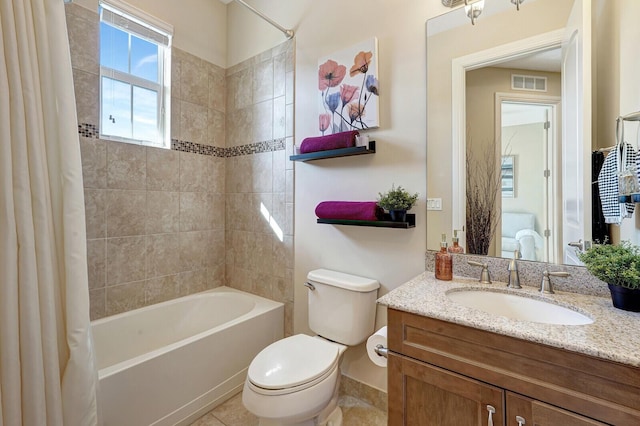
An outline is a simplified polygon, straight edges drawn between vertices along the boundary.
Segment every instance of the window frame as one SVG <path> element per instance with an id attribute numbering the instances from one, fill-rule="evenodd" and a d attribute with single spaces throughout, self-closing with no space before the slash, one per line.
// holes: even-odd
<path id="1" fill-rule="evenodd" d="M 130 5 L 119 0 L 99 0 L 99 24 L 101 29 L 103 23 L 127 34 L 128 38 L 127 54 L 130 69 L 131 55 L 131 41 L 133 36 L 154 44 L 158 46 L 157 68 L 158 72 L 158 81 L 154 82 L 141 77 L 105 66 L 100 59 L 99 92 L 99 138 L 107 140 L 161 148 L 170 148 L 170 121 L 171 113 L 170 109 L 171 89 L 171 48 L 173 32 L 172 26 Z M 104 77 L 129 85 L 131 89 L 130 94 L 131 138 L 103 133 L 103 82 Z M 135 87 L 153 91 L 157 93 L 156 117 L 157 123 L 157 135 L 155 140 L 137 139 L 133 137 L 134 102 L 133 93 Z M 105 9 L 112 14 L 124 19 L 125 25 L 116 25 L 108 20 L 103 19 Z M 129 28 L 124 28 L 127 22 L 131 22 L 133 27 L 140 26 L 156 37 L 151 37 Z M 156 39 L 165 39 L 165 43 Z"/>

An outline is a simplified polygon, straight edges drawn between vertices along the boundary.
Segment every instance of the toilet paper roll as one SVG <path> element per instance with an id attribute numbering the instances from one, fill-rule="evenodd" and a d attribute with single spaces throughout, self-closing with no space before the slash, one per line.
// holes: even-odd
<path id="1" fill-rule="evenodd" d="M 375 351 L 377 345 L 381 345 L 387 349 L 387 328 L 388 327 L 384 326 L 377 331 L 367 339 L 366 346 L 368 355 L 372 362 L 378 366 L 387 368 L 387 358 L 381 355 L 378 355 Z"/>

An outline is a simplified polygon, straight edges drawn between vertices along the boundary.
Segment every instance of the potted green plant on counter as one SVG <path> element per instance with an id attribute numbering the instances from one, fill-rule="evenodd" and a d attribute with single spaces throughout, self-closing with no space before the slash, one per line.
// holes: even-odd
<path id="1" fill-rule="evenodd" d="M 412 195 L 401 186 L 396 187 L 393 184 L 391 190 L 384 193 L 379 193 L 378 205 L 382 208 L 389 211 L 392 221 L 405 222 L 407 210 L 410 210 L 416 202 L 419 195 L 418 192 Z"/>
<path id="2" fill-rule="evenodd" d="M 608 284 L 611 294 L 614 307 L 629 311 L 640 312 L 640 247 L 634 245 L 627 241 L 623 241 L 620 245 L 593 245 L 590 249 L 578 253 L 578 257 L 585 265 L 588 271 L 597 278 Z"/>

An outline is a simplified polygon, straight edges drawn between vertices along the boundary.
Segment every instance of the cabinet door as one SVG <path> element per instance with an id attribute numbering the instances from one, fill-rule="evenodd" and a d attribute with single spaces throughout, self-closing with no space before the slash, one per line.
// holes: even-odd
<path id="1" fill-rule="evenodd" d="M 507 417 L 506 422 L 507 426 L 555 426 L 559 425 L 566 426 L 584 426 L 605 425 L 605 424 L 553 406 L 513 393 L 507 391 L 506 396 Z"/>
<path id="2" fill-rule="evenodd" d="M 390 352 L 389 357 L 389 425 L 426 426 L 502 426 L 504 415 L 504 392 L 500 389 L 449 371 Z"/>

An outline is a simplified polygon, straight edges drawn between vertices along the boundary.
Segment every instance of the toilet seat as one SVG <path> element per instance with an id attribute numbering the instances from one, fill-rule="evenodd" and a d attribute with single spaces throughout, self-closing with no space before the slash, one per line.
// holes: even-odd
<path id="1" fill-rule="evenodd" d="M 337 368 L 341 353 L 339 345 L 303 334 L 299 334 L 277 341 L 261 351 L 250 364 L 248 371 L 248 384 L 255 392 L 265 395 L 279 395 L 296 392 L 310 387 L 326 379 Z"/>

